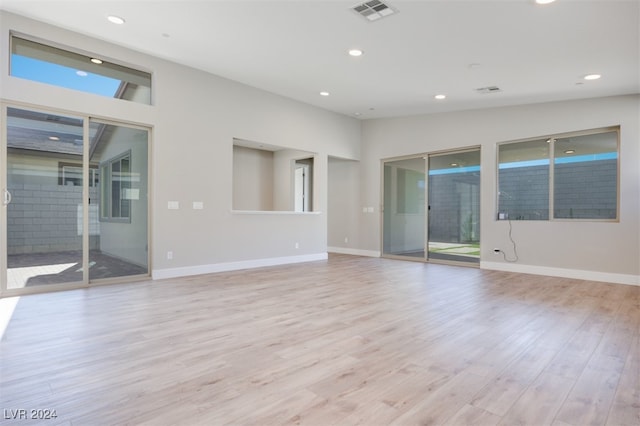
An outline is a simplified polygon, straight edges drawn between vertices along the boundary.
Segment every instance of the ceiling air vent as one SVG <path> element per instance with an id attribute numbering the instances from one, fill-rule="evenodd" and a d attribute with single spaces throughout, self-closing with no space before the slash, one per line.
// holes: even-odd
<path id="1" fill-rule="evenodd" d="M 477 93 L 484 94 L 501 92 L 502 91 L 499 87 L 495 86 L 486 86 L 488 87 L 477 88 L 476 91 Z"/>
<path id="2" fill-rule="evenodd" d="M 352 9 L 357 13 L 365 18 L 369 21 L 375 21 L 387 16 L 388 16 L 398 12 L 388 5 L 379 0 L 372 0 L 367 2 L 356 5 Z"/>

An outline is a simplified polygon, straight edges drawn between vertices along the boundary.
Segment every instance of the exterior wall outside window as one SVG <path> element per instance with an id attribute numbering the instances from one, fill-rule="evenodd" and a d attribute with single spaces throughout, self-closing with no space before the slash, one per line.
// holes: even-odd
<path id="1" fill-rule="evenodd" d="M 516 220 L 549 220 L 549 168 L 546 164 L 545 166 L 536 166 L 501 169 L 499 171 L 499 213 L 503 212 L 507 214 L 509 219 Z"/>
<path id="2" fill-rule="evenodd" d="M 617 193 L 617 160 L 602 160 L 595 161 L 560 164 L 555 165 L 554 218 L 566 218 L 570 219 L 591 218 L 616 219 Z"/>
<path id="3" fill-rule="evenodd" d="M 432 204 L 429 213 L 429 231 L 430 239 L 443 242 L 467 243 L 478 242 L 480 226 L 480 198 L 473 196 L 473 187 L 478 185 L 478 172 L 472 172 L 429 175 L 429 190 L 439 192 L 435 194 L 431 193 L 431 197 L 440 201 L 436 204 Z M 460 202 L 463 197 L 467 198 L 465 203 Z"/>

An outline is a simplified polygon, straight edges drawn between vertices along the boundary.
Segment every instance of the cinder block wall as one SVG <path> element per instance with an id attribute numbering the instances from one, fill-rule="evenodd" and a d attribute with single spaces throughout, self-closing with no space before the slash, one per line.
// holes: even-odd
<path id="1" fill-rule="evenodd" d="M 555 180 L 554 198 L 555 218 L 599 218 L 612 219 L 616 218 L 617 194 L 616 190 L 617 160 L 599 160 L 554 165 Z M 509 213 L 509 218 L 513 220 L 549 220 L 549 172 L 547 166 L 532 166 L 520 168 L 501 169 L 499 173 L 500 209 Z"/>
<path id="2" fill-rule="evenodd" d="M 8 254 L 41 253 L 47 253 L 74 250 L 80 250 L 82 246 L 81 226 L 82 220 L 81 211 L 78 207 L 82 202 L 82 186 L 76 186 L 25 184 L 17 184 L 13 183 L 8 188 L 12 195 L 12 200 L 8 207 L 8 230 L 7 234 Z M 97 215 L 98 188 L 92 187 L 90 191 L 91 204 L 97 207 L 90 209 L 95 213 L 90 220 L 90 248 L 95 249 L 99 247 L 99 226 Z"/>
<path id="3" fill-rule="evenodd" d="M 458 243 L 462 242 L 467 243 L 478 242 L 480 237 L 480 205 L 478 172 L 468 172 L 437 175 L 429 176 L 430 205 L 429 218 L 429 235 L 432 240 L 436 241 Z"/>

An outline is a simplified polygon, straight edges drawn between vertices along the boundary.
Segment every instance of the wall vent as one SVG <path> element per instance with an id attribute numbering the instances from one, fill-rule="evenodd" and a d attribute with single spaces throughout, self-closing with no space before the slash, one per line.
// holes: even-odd
<path id="1" fill-rule="evenodd" d="M 372 0 L 364 3 L 358 4 L 351 9 L 362 16 L 370 22 L 378 20 L 384 17 L 389 16 L 398 12 L 395 9 L 379 0 Z"/>
<path id="2" fill-rule="evenodd" d="M 501 92 L 502 91 L 499 87 L 495 86 L 486 86 L 488 87 L 484 87 L 475 89 L 477 93 L 484 94 Z"/>

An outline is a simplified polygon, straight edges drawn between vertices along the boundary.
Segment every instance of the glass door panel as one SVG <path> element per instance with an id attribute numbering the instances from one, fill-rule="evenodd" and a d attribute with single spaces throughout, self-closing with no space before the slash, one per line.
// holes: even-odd
<path id="1" fill-rule="evenodd" d="M 414 157 L 416 158 L 384 162 L 384 181 L 383 196 L 384 202 L 383 215 L 383 254 L 423 260 L 425 256 L 425 163 L 424 157 Z"/>
<path id="2" fill-rule="evenodd" d="M 480 214 L 480 149 L 429 156 L 428 202 L 429 206 L 428 219 L 428 259 L 479 264 Z"/>
<path id="3" fill-rule="evenodd" d="M 91 281 L 101 279 L 137 275 L 147 275 L 149 270 L 148 247 L 148 130 L 100 122 L 90 120 L 90 170 L 96 170 L 96 185 L 91 188 L 89 208 L 89 277 Z"/>
<path id="4" fill-rule="evenodd" d="M 4 201 L 6 208 L 6 288 L 11 290 L 65 283 L 82 282 L 83 192 L 82 160 L 83 156 L 83 118 L 12 108 L 8 108 L 6 122 L 7 133 L 6 158 L 6 187 Z"/>

